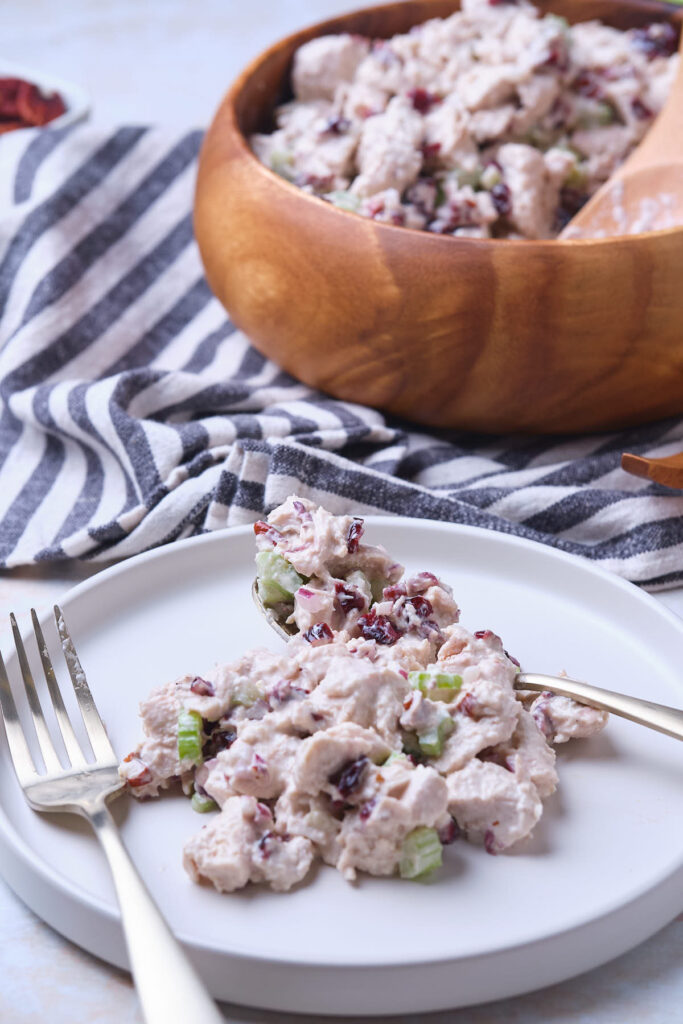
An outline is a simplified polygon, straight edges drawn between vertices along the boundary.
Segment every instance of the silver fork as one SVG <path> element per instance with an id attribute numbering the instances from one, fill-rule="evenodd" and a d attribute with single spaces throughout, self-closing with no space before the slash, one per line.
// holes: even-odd
<path id="1" fill-rule="evenodd" d="M 13 763 L 20 784 L 31 807 L 38 811 L 75 813 L 87 818 L 93 828 L 108 860 L 117 893 L 132 973 L 147 1024 L 225 1024 L 221 1014 L 170 930 L 127 853 L 106 802 L 123 791 L 124 785 L 118 774 L 118 760 L 108 738 L 59 606 L 54 606 L 55 617 L 65 659 L 95 759 L 94 763 L 87 762 L 66 710 L 37 615 L 31 610 L 32 621 L 49 694 L 67 755 L 68 766 L 63 768 L 47 727 L 15 616 L 10 616 L 16 650 L 45 772 L 37 771 L 18 715 L 5 667 L 0 653 L 0 707 Z"/>

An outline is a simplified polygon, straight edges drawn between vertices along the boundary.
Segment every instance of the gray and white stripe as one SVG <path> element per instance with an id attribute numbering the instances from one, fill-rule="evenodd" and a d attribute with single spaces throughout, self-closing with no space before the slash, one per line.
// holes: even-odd
<path id="1" fill-rule="evenodd" d="M 683 581 L 683 495 L 628 476 L 618 468 L 622 450 L 666 455 L 683 447 L 683 420 L 670 420 L 618 433 L 576 437 L 497 437 L 423 429 L 312 391 L 260 355 L 231 323 L 207 287 L 192 235 L 191 204 L 200 135 L 129 127 L 107 132 L 82 127 L 58 131 L 45 129 L 14 132 L 0 138 L 0 565 L 7 567 L 66 558 L 112 559 L 196 533 L 254 520 L 295 490 L 337 511 L 380 512 L 466 523 L 524 536 L 585 557 L 652 589 Z"/>

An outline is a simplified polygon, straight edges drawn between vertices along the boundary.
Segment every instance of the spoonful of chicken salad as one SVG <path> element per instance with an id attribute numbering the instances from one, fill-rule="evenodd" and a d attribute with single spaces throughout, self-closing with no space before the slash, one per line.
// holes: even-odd
<path id="1" fill-rule="evenodd" d="M 399 584 L 393 577 L 404 568 L 389 560 L 384 568 L 385 577 L 372 576 L 381 566 L 376 552 L 384 550 L 359 544 L 364 528 L 363 519 L 351 517 L 346 534 L 347 551 L 327 552 L 330 565 L 321 560 L 316 568 L 320 575 L 309 577 L 296 571 L 294 563 L 305 569 L 288 546 L 286 525 L 279 529 L 268 518 L 254 525 L 259 551 L 256 557 L 257 576 L 252 588 L 253 600 L 276 633 L 285 641 L 300 632 L 312 643 L 316 633 L 332 622 L 332 629 L 373 637 L 379 643 L 394 644 L 394 630 L 399 637 L 414 628 L 416 610 L 423 635 L 445 624 L 442 620 L 451 611 L 437 594 L 434 614 L 434 585 L 453 594 L 434 574 L 425 571 Z M 519 668 L 512 685 L 528 700 L 532 694 L 541 693 L 542 699 L 536 697 L 534 708 L 548 710 L 548 701 L 554 700 L 555 712 L 564 707 L 564 714 L 579 714 L 579 709 L 570 705 L 575 702 L 595 710 L 610 712 L 683 740 L 683 712 L 596 687 L 563 676 L 522 672 L 518 660 L 505 654 Z M 296 514 L 315 528 L 314 512 L 322 512 L 330 519 L 339 519 L 320 509 L 308 509 L 301 499 L 292 499 Z M 600 720 L 585 714 L 581 725 L 575 725 L 571 736 L 590 735 L 594 731 L 588 723 L 596 724 Z M 333 568 L 349 572 L 345 580 L 334 578 Z M 453 622 L 458 622 L 459 610 L 455 607 Z M 536 722 L 546 733 L 550 725 Z M 328 527 L 327 538 L 328 545 L 332 534 Z M 414 672 L 414 686 L 420 684 Z"/>

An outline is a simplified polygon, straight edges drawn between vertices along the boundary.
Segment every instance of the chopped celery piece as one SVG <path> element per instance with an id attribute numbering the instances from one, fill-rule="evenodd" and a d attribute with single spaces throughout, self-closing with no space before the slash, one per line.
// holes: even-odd
<path id="1" fill-rule="evenodd" d="M 409 755 L 420 756 L 422 752 L 420 747 L 418 738 L 414 732 L 403 731 L 402 736 L 403 750 L 404 754 Z"/>
<path id="2" fill-rule="evenodd" d="M 325 198 L 334 205 L 341 209 L 352 212 L 357 212 L 360 206 L 360 198 L 344 190 L 337 190 L 326 194 Z"/>
<path id="3" fill-rule="evenodd" d="M 459 187 L 470 186 L 475 189 L 480 186 L 482 170 L 480 166 L 470 167 L 471 168 L 461 167 L 455 172 L 457 183 Z"/>
<path id="4" fill-rule="evenodd" d="M 528 144 L 542 150 L 546 150 L 555 144 L 553 134 L 547 130 L 537 126 L 529 131 L 523 140 Z"/>
<path id="5" fill-rule="evenodd" d="M 179 712 L 177 740 L 178 756 L 180 761 L 188 760 L 200 765 L 203 761 L 202 750 L 202 718 L 198 711 L 184 709 Z"/>
<path id="6" fill-rule="evenodd" d="M 587 187 L 587 176 L 585 168 L 575 164 L 569 171 L 563 183 L 567 187 L 583 190 Z"/>
<path id="7" fill-rule="evenodd" d="M 455 726 L 452 718 L 446 713 L 436 726 L 429 730 L 418 734 L 418 740 L 421 753 L 431 757 L 437 757 L 441 755 L 444 741 L 453 731 Z"/>
<path id="8" fill-rule="evenodd" d="M 281 150 L 272 150 L 269 160 L 271 169 L 280 176 L 290 181 L 293 174 L 293 162 L 291 153 Z"/>
<path id="9" fill-rule="evenodd" d="M 304 578 L 298 574 L 292 566 L 279 554 L 270 550 L 257 552 L 256 558 L 258 585 L 258 593 L 264 605 L 269 606 L 292 600 L 294 593 L 304 582 Z"/>
<path id="10" fill-rule="evenodd" d="M 598 109 L 596 112 L 596 118 L 597 124 L 602 126 L 612 124 L 616 119 L 616 111 L 608 102 L 598 101 Z"/>
<path id="11" fill-rule="evenodd" d="M 388 581 L 381 579 L 374 579 L 370 581 L 371 591 L 373 602 L 378 603 L 382 601 L 384 588 L 388 585 Z"/>
<path id="12" fill-rule="evenodd" d="M 383 763 L 382 767 L 386 767 L 398 761 L 407 761 L 407 754 L 402 751 L 392 751 Z"/>
<path id="13" fill-rule="evenodd" d="M 599 100 L 595 101 L 591 100 L 586 100 L 582 110 L 580 112 L 578 120 L 579 127 L 585 129 L 609 125 L 613 123 L 617 120 L 616 111 L 609 103 Z"/>
<path id="14" fill-rule="evenodd" d="M 400 876 L 407 879 L 418 879 L 426 876 L 442 864 L 442 845 L 439 839 L 436 829 L 424 826 L 417 828 L 408 834 L 402 844 L 399 866 Z"/>
<path id="15" fill-rule="evenodd" d="M 449 673 L 440 673 L 425 671 L 411 671 L 408 675 L 409 682 L 414 689 L 418 689 L 425 696 L 434 701 L 451 702 L 461 688 L 463 681 L 460 675 Z"/>
<path id="16" fill-rule="evenodd" d="M 500 169 L 490 162 L 485 168 L 481 176 L 481 184 L 484 189 L 489 190 L 502 181 L 502 175 Z"/>
<path id="17" fill-rule="evenodd" d="M 550 13 L 545 15 L 544 20 L 549 23 L 556 24 L 557 28 L 561 30 L 565 34 L 570 32 L 570 25 L 565 17 Z"/>
<path id="18" fill-rule="evenodd" d="M 211 798 L 207 796 L 202 796 L 200 793 L 194 792 L 191 799 L 191 805 L 193 810 L 199 813 L 206 813 L 214 810 L 218 808 L 217 803 Z"/>
<path id="19" fill-rule="evenodd" d="M 446 194 L 441 181 L 437 180 L 436 185 L 435 208 L 438 208 L 443 205 L 446 201 Z"/>
<path id="20" fill-rule="evenodd" d="M 237 706 L 250 707 L 263 697 L 263 691 L 259 684 L 250 680 L 243 680 L 236 686 L 231 695 L 231 706 Z"/>

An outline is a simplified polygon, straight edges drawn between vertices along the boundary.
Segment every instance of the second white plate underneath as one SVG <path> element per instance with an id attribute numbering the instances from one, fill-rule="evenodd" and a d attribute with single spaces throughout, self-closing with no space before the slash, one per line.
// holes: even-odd
<path id="1" fill-rule="evenodd" d="M 616 718 L 601 737 L 559 748 L 560 789 L 549 801 L 533 839 L 496 858 L 462 841 L 447 849 L 444 867 L 429 885 L 365 877 L 352 886 L 326 866 L 291 894 L 277 894 L 257 888 L 227 896 L 193 884 L 181 868 L 182 843 L 204 823 L 179 794 L 139 805 L 124 798 L 114 805 L 127 844 L 147 883 L 216 997 L 240 1003 L 296 1012 L 371 1014 L 434 1010 L 504 997 L 564 979 L 612 958 L 649 936 L 683 909 L 683 745 Z M 412 570 L 434 569 L 453 587 L 468 628 L 493 628 L 528 670 L 568 673 L 606 687 L 681 706 L 682 622 L 643 592 L 580 561 L 504 535 L 445 524 L 373 518 L 367 521 L 367 540 L 382 542 Z M 151 688 L 187 671 L 199 673 L 255 644 L 279 645 L 250 603 L 249 588 L 253 573 L 253 538 L 248 527 L 178 543 L 135 558 L 102 573 L 73 590 L 62 604 L 97 702 L 117 750 L 124 755 L 138 740 L 137 703 Z M 126 964 L 118 913 L 106 865 L 89 830 L 73 819 L 38 816 L 28 808 L 12 774 L 4 744 L 0 752 L 0 869 L 19 895 L 52 926 L 105 960 Z M 17 663 L 8 658 L 9 674 L 18 682 Z M 59 647 L 52 641 L 53 661 L 60 663 Z"/>

